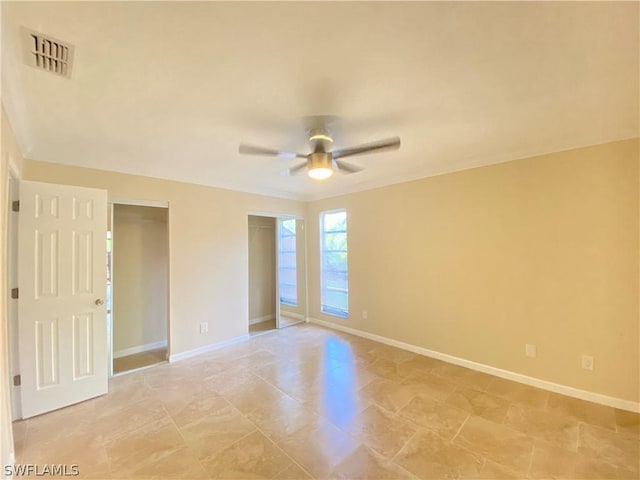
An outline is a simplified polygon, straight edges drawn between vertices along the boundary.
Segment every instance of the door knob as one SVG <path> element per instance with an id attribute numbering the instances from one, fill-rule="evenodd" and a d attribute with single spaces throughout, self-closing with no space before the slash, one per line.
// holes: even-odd
<path id="1" fill-rule="evenodd" d="M 98 306 L 102 306 L 104 303 L 105 302 L 101 299 L 96 299 L 95 301 L 95 305 Z"/>

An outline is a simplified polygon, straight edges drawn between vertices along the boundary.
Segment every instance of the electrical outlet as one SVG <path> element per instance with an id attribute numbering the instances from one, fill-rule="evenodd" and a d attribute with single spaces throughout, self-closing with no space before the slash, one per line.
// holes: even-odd
<path id="1" fill-rule="evenodd" d="M 594 359 L 592 356 L 586 355 L 582 355 L 582 368 L 586 370 L 593 371 L 594 367 Z"/>
<path id="2" fill-rule="evenodd" d="M 525 344 L 525 355 L 528 357 L 532 358 L 536 358 L 537 356 L 537 349 L 536 345 L 529 344 Z"/>
<path id="3" fill-rule="evenodd" d="M 363 310 L 361 315 L 362 319 L 368 319 L 368 314 L 367 310 Z"/>
<path id="4" fill-rule="evenodd" d="M 200 325 L 200 333 L 203 334 L 208 332 L 208 322 L 202 322 Z"/>

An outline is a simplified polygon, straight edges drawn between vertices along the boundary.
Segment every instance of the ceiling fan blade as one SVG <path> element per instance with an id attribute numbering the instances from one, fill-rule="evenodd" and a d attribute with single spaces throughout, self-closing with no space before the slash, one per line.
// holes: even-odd
<path id="1" fill-rule="evenodd" d="M 300 164 L 290 168 L 288 170 L 289 175 L 294 175 L 301 172 L 303 169 L 307 168 L 307 162 L 304 162 Z"/>
<path id="2" fill-rule="evenodd" d="M 357 155 L 372 153 L 388 150 L 398 149 L 401 143 L 399 137 L 392 137 L 394 138 L 387 139 L 340 150 L 334 150 L 332 153 L 333 159 L 337 159 Z"/>
<path id="3" fill-rule="evenodd" d="M 273 156 L 287 159 L 300 158 L 305 158 L 308 156 L 303 154 L 292 152 L 282 151 L 249 145 L 244 144 L 240 144 L 239 149 L 240 154 Z"/>
<path id="4" fill-rule="evenodd" d="M 335 163 L 339 171 L 346 174 L 356 173 L 362 171 L 363 169 L 364 168 L 339 160 L 335 160 Z"/>

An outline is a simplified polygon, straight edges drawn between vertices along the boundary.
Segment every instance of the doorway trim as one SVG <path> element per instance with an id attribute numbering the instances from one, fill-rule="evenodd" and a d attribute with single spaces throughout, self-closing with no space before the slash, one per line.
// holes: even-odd
<path id="1" fill-rule="evenodd" d="M 5 266 L 7 282 L 6 286 L 9 291 L 18 285 L 17 270 L 18 266 L 17 261 L 19 244 L 17 240 L 18 230 L 18 215 L 13 214 L 11 202 L 19 200 L 19 192 L 21 175 L 10 153 L 7 158 L 6 195 L 7 193 L 6 239 L 7 261 Z M 7 327 L 8 363 L 10 385 L 11 417 L 12 421 L 22 418 L 21 392 L 19 386 L 15 386 L 12 380 L 15 375 L 19 374 L 20 367 L 19 360 L 19 349 L 18 335 L 19 323 L 17 302 L 7 295 Z"/>
<path id="2" fill-rule="evenodd" d="M 170 208 L 170 201 L 147 200 L 143 199 L 137 199 L 120 197 L 116 197 L 108 196 L 108 204 L 116 204 L 138 206 L 152 207 L 163 208 Z"/>
<path id="3" fill-rule="evenodd" d="M 171 210 L 170 201 L 141 199 L 136 198 L 108 196 L 107 204 L 110 212 L 108 230 L 113 233 L 114 211 L 114 205 L 123 205 L 162 208 L 167 209 L 167 295 L 166 316 L 167 314 L 166 335 L 167 340 L 166 349 L 166 358 L 167 363 L 171 357 L 171 255 Z M 137 369 L 121 373 L 114 375 L 113 370 L 113 286 L 114 280 L 112 271 L 112 311 L 110 315 L 109 326 L 109 347 L 108 349 L 109 373 L 110 378 L 120 375 L 131 373 L 137 371 Z M 112 263 L 111 268 L 113 268 L 113 256 Z"/>

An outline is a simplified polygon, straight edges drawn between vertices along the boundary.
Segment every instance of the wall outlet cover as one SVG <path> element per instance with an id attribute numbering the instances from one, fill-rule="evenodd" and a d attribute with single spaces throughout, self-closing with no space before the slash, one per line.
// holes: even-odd
<path id="1" fill-rule="evenodd" d="M 582 368 L 586 370 L 593 371 L 594 367 L 594 360 L 593 356 L 586 355 L 582 355 Z"/>

